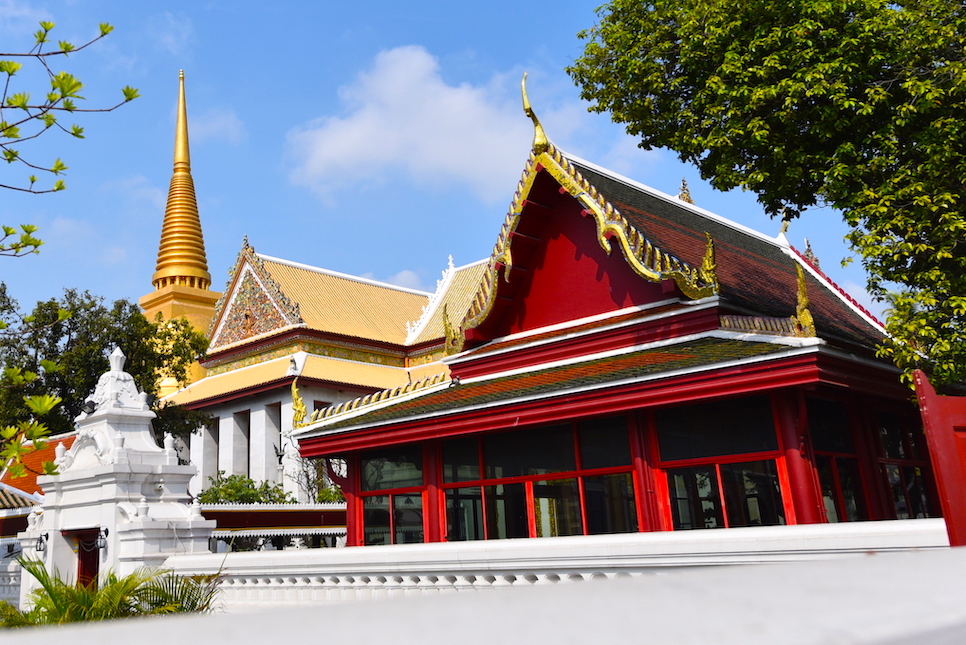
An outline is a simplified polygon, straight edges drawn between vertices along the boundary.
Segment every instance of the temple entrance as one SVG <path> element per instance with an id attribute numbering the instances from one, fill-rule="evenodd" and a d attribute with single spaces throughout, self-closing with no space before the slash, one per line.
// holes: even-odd
<path id="1" fill-rule="evenodd" d="M 88 586 L 96 585 L 99 571 L 100 550 L 97 543 L 100 530 L 96 528 L 67 531 L 63 532 L 64 537 L 73 542 L 73 547 L 77 556 L 77 581 L 79 585 Z"/>

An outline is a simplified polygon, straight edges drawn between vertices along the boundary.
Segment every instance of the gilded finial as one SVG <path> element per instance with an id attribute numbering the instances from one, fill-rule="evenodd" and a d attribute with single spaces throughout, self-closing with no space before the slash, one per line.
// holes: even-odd
<path id="1" fill-rule="evenodd" d="M 812 248 L 808 239 L 809 238 L 805 238 L 805 249 L 803 253 L 803 257 L 808 261 L 816 268 L 820 268 L 819 260 Z"/>
<path id="2" fill-rule="evenodd" d="M 695 203 L 692 198 L 686 179 L 682 177 L 680 189 L 679 193 L 677 197 L 680 200 L 690 204 L 694 204 Z"/>
<path id="3" fill-rule="evenodd" d="M 790 218 L 785 214 L 785 209 L 783 206 L 782 213 L 782 223 L 780 228 L 779 235 L 786 233 L 789 227 L 790 222 Z"/>
<path id="4" fill-rule="evenodd" d="M 531 107 L 527 93 L 526 84 L 526 80 L 528 75 L 525 71 L 521 84 L 522 90 L 523 108 L 525 113 L 533 122 L 535 131 L 533 140 L 532 149 L 535 154 L 545 153 L 549 146 L 549 141 L 539 120 Z"/>
<path id="5" fill-rule="evenodd" d="M 151 281 L 157 289 L 175 285 L 208 290 L 210 286 L 211 278 L 208 269 L 200 220 L 193 182 L 190 170 L 190 159 L 183 69 L 179 75 L 179 93 L 174 152 L 174 167 L 167 200 L 156 269 Z"/>

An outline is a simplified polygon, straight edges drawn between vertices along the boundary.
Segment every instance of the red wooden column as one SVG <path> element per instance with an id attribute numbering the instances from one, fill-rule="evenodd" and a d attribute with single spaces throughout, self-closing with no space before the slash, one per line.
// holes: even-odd
<path id="1" fill-rule="evenodd" d="M 915 387 L 927 443 L 951 546 L 966 546 L 966 397 L 954 397 L 937 395 L 924 373 L 917 369 L 914 373 Z"/>
<path id="2" fill-rule="evenodd" d="M 812 464 L 807 458 L 806 445 L 805 408 L 803 399 L 798 391 L 788 390 L 781 390 L 771 394 L 778 424 L 782 447 L 791 488 L 790 492 L 794 505 L 796 523 L 801 524 L 826 523 Z"/>

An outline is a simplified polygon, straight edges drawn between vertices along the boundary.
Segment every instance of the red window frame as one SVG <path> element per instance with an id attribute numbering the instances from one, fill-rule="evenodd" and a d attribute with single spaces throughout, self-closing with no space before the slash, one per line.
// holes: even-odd
<path id="1" fill-rule="evenodd" d="M 871 411 L 871 423 L 876 447 L 878 474 L 885 492 L 886 507 L 891 519 L 913 519 L 899 517 L 899 511 L 887 470 L 889 466 L 897 467 L 906 508 L 912 507 L 912 500 L 909 495 L 910 484 L 907 479 L 907 469 L 912 468 L 926 502 L 926 508 L 923 517 L 941 517 L 941 512 L 938 502 L 938 494 L 928 455 L 928 450 L 921 424 L 917 418 L 912 418 L 911 412 L 888 404 L 876 404 Z M 889 414 L 900 420 L 901 437 L 900 446 L 907 456 L 890 456 L 887 452 L 880 425 L 880 417 L 882 413 Z"/>
<path id="2" fill-rule="evenodd" d="M 524 484 L 527 519 L 527 537 L 537 537 L 536 512 L 533 485 L 537 483 L 573 479 L 577 479 L 581 529 L 579 534 L 588 535 L 589 531 L 585 485 L 585 478 L 621 474 L 629 474 L 631 483 L 630 490 L 633 496 L 633 518 L 637 526 L 635 532 L 639 532 L 643 525 L 640 475 L 636 466 L 637 458 L 635 447 L 635 429 L 631 413 L 563 420 L 552 425 L 569 425 L 574 451 L 575 469 L 542 474 L 495 478 L 485 478 L 455 482 L 443 482 L 444 473 L 442 451 L 438 454 L 439 490 L 439 514 L 441 525 L 441 540 L 448 541 L 448 520 L 446 504 L 446 491 L 467 488 L 479 488 L 482 508 L 483 540 L 502 539 L 490 536 L 488 529 L 490 525 L 486 488 L 500 485 Z M 588 469 L 583 468 L 580 448 L 578 424 L 598 418 L 602 419 L 621 416 L 626 423 L 628 444 L 629 464 Z M 479 473 L 486 475 L 483 442 L 486 436 L 508 431 L 525 431 L 529 428 L 513 428 L 475 436 Z M 548 425 L 539 425 L 528 429 L 537 430 Z"/>
<path id="3" fill-rule="evenodd" d="M 774 461 L 781 495 L 785 524 L 796 524 L 792 487 L 785 460 L 783 440 L 780 424 L 781 420 L 777 410 L 775 398 L 769 394 L 768 397 L 777 449 L 768 451 L 739 453 L 687 459 L 671 460 L 662 460 L 660 450 L 655 412 L 660 409 L 703 403 L 722 399 L 701 399 L 682 404 L 652 408 L 645 411 L 645 419 L 647 430 L 647 452 L 653 456 L 654 484 L 660 506 L 659 510 L 663 524 L 670 530 L 683 530 L 674 528 L 674 518 L 668 474 L 672 470 L 713 465 L 717 480 L 717 487 L 723 527 L 731 529 L 726 502 L 725 488 L 722 484 L 720 465 L 769 460 Z M 762 393 L 750 393 L 743 396 L 724 398 L 731 399 L 748 398 Z"/>

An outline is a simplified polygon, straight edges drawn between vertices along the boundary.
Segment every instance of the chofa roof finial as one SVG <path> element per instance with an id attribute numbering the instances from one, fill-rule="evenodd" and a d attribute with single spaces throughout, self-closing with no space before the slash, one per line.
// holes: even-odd
<path id="1" fill-rule="evenodd" d="M 523 108 L 525 113 L 533 122 L 535 129 L 532 150 L 536 155 L 545 152 L 549 146 L 549 142 L 541 124 L 531 107 L 527 93 L 526 84 L 526 80 L 528 75 L 525 71 L 521 84 L 522 90 Z"/>

